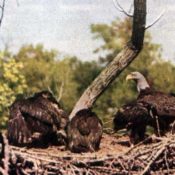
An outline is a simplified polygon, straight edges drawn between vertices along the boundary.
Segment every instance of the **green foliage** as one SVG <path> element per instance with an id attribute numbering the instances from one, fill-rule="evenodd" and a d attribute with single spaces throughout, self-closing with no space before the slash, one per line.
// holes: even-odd
<path id="1" fill-rule="evenodd" d="M 6 58 L 4 53 L 1 52 L 0 55 L 0 77 L 1 75 L 0 82 L 0 95 L 1 93 L 0 100 L 0 126 L 3 127 L 4 127 L 8 118 L 7 116 L 8 114 L 8 108 L 18 95 L 23 94 L 23 93 L 27 87 L 25 77 L 20 73 L 23 68 L 23 64 L 20 62 L 16 62 L 15 59 L 11 58 Z"/>
<path id="2" fill-rule="evenodd" d="M 106 51 L 107 53 L 108 54 L 104 57 L 100 58 L 101 63 L 108 62 L 110 62 L 114 57 L 116 55 L 120 52 L 122 48 L 129 40 L 131 33 L 131 22 L 127 17 L 126 19 L 122 21 L 119 19 L 117 19 L 110 24 L 111 25 L 103 24 L 92 24 L 91 27 L 91 31 L 94 35 L 95 33 L 94 39 L 100 39 L 104 42 L 103 43 L 100 47 L 93 51 L 96 53 L 97 52 L 102 52 Z"/>
<path id="3" fill-rule="evenodd" d="M 74 77 L 72 72 L 74 71 L 73 62 L 73 58 L 71 57 L 64 57 L 64 59 L 62 59 L 60 55 L 54 50 L 47 51 L 42 45 L 38 45 L 34 46 L 30 45 L 27 45 L 22 47 L 17 55 L 15 56 L 16 60 L 23 62 L 24 66 L 22 73 L 25 77 L 27 82 L 28 89 L 26 90 L 25 95 L 31 95 L 36 92 L 43 90 L 51 90 L 55 96 L 55 97 L 59 99 L 61 104 L 63 104 L 66 110 L 69 111 L 71 110 L 77 99 L 77 84 L 74 80 Z"/>
<path id="4" fill-rule="evenodd" d="M 38 45 L 35 47 L 31 45 L 25 45 L 27 46 L 23 46 L 19 51 L 17 55 L 15 55 L 16 60 L 22 62 L 24 66 L 24 68 L 22 71 L 22 73 L 25 77 L 27 82 L 28 88 L 26 92 L 27 95 L 30 95 L 34 93 L 35 92 L 48 88 L 51 80 L 50 81 L 52 67 L 53 67 L 56 55 L 57 55 L 56 51 L 53 50 L 49 51 L 45 50 L 42 45 Z"/>
<path id="5" fill-rule="evenodd" d="M 70 112 L 77 100 L 77 89 L 78 85 L 76 81 L 74 81 L 74 73 L 73 75 L 74 69 L 74 62 L 72 62 L 72 59 L 68 57 L 69 58 L 65 57 L 63 60 L 59 61 L 57 61 L 55 65 L 52 67 L 52 71 L 51 79 L 52 79 L 51 83 L 50 88 L 59 99 L 62 99 L 59 101 L 63 104 L 64 108 L 65 109 L 69 112 Z"/>

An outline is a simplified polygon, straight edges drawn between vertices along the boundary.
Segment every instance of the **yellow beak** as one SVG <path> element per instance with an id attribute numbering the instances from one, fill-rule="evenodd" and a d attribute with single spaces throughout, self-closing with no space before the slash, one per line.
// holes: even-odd
<path id="1" fill-rule="evenodd" d="M 130 74 L 126 76 L 126 81 L 133 79 L 133 76 Z"/>

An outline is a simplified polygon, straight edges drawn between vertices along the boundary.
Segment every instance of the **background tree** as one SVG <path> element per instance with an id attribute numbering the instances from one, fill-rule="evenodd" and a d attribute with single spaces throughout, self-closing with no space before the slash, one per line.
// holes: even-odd
<path id="1" fill-rule="evenodd" d="M 12 103 L 15 99 L 16 97 L 22 95 L 27 88 L 25 77 L 21 74 L 21 71 L 23 67 L 23 63 L 21 62 L 16 62 L 15 59 L 14 59 L 10 57 L 6 57 L 7 54 L 8 56 L 10 55 L 2 52 L 0 54 L 0 95 L 1 93 L 0 100 L 0 128 L 2 128 L 6 126 L 6 122 L 8 119 L 8 108 Z"/>
<path id="2" fill-rule="evenodd" d="M 23 68 L 21 73 L 25 76 L 27 83 L 28 88 L 27 88 L 25 94 L 24 92 L 24 96 L 29 96 L 36 92 L 43 90 L 51 90 L 56 97 L 64 106 L 67 111 L 70 111 L 73 105 L 76 101 L 77 91 L 76 92 L 77 87 L 77 83 L 74 80 L 74 78 L 73 73 L 75 68 L 74 66 L 76 65 L 74 60 L 73 57 L 65 56 L 62 58 L 57 51 L 53 50 L 48 50 L 43 47 L 43 45 L 39 44 L 35 46 L 31 45 L 27 45 L 23 46 L 15 56 L 16 60 L 21 62 L 24 64 L 24 68 Z"/>

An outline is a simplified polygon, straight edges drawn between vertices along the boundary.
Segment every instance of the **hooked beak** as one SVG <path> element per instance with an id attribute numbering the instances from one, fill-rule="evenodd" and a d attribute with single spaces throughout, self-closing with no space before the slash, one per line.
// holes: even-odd
<path id="1" fill-rule="evenodd" d="M 130 74 L 126 76 L 126 81 L 133 79 L 133 76 Z"/>

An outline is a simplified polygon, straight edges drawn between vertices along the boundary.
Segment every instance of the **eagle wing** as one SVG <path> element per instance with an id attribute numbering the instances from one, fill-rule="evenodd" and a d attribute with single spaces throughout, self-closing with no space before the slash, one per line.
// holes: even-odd
<path id="1" fill-rule="evenodd" d="M 34 118 L 44 123 L 51 124 L 53 124 L 53 119 L 52 115 L 48 113 L 47 109 L 42 107 L 40 104 L 36 103 L 25 103 L 21 105 L 20 104 L 19 110 L 20 108 L 21 113 L 25 115 L 23 116 L 29 116 Z"/>
<path id="2" fill-rule="evenodd" d="M 78 120 L 77 124 L 77 128 L 80 133 L 80 134 L 86 136 L 84 135 L 89 135 L 90 133 L 90 127 L 88 127 L 88 124 L 86 120 L 88 119 L 81 117 L 76 119 Z"/>
<path id="3" fill-rule="evenodd" d="M 28 128 L 21 112 L 18 108 L 13 108 L 13 106 L 10 110 L 10 120 L 8 122 L 8 135 L 9 143 L 18 144 L 22 144 L 29 143 L 31 141 L 31 137 L 32 133 L 31 132 Z"/>
<path id="4" fill-rule="evenodd" d="M 141 103 L 136 102 L 138 101 L 134 101 L 130 103 L 126 105 L 125 105 L 117 111 L 117 112 L 114 116 L 113 122 L 114 126 L 114 130 L 118 131 L 119 130 L 125 128 L 129 128 L 134 123 L 135 125 L 139 124 L 137 125 L 143 124 L 141 123 L 147 124 L 150 118 L 147 116 L 149 116 L 147 108 Z"/>
<path id="5" fill-rule="evenodd" d="M 161 117 L 162 116 L 171 117 L 175 119 L 175 97 L 171 95 L 169 95 L 162 93 L 158 92 L 156 93 L 147 95 L 142 97 L 143 98 L 138 99 L 138 102 L 141 102 L 148 105 L 149 106 L 155 108 L 156 110 L 157 115 Z"/>
<path id="6" fill-rule="evenodd" d="M 99 130 L 99 125 L 101 128 L 102 123 L 96 115 L 96 114 L 90 111 L 86 110 L 85 110 L 81 112 L 80 112 L 77 117 L 78 122 L 77 123 L 77 127 L 80 133 L 80 134 L 85 135 L 90 135 L 91 133 L 94 134 L 98 132 Z"/>
<path id="7" fill-rule="evenodd" d="M 10 118 L 8 122 L 8 136 L 9 142 L 17 145 L 20 144 L 27 144 L 31 142 L 32 142 L 32 135 L 36 132 L 41 132 L 42 134 L 46 133 L 51 130 L 55 129 L 56 130 L 57 129 L 53 127 L 53 117 L 48 113 L 46 109 L 41 108 L 40 105 L 33 103 L 29 103 L 26 99 L 25 101 L 21 100 L 20 101 L 16 101 L 10 108 Z"/>

